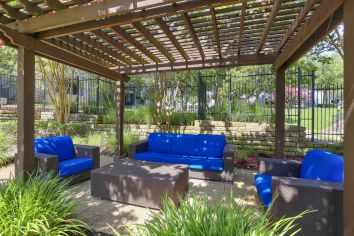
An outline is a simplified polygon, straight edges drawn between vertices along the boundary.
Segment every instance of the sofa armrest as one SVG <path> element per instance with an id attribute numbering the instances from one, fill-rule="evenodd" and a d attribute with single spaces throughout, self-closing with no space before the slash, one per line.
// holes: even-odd
<path id="1" fill-rule="evenodd" d="M 47 174 L 51 173 L 55 176 L 59 175 L 58 174 L 58 160 L 59 160 L 57 155 L 52 155 L 40 153 L 36 153 L 34 154 L 35 158 L 35 165 L 37 170 L 39 174 L 47 175 Z"/>
<path id="2" fill-rule="evenodd" d="M 314 211 L 299 219 L 297 223 L 304 229 L 301 232 L 302 235 L 311 235 L 312 233 L 320 230 L 319 235 L 342 235 L 343 225 L 343 184 L 340 183 L 305 179 L 282 177 L 272 177 L 272 200 L 271 213 L 276 221 L 284 216 L 289 217 L 295 216 L 309 209 Z"/>
<path id="3" fill-rule="evenodd" d="M 148 141 L 146 140 L 145 140 L 132 144 L 130 144 L 128 150 L 128 157 L 132 159 L 134 159 L 135 153 L 147 151 L 148 149 Z"/>
<path id="4" fill-rule="evenodd" d="M 100 148 L 96 146 L 82 145 L 74 145 L 77 158 L 78 157 L 85 158 L 92 158 L 94 162 L 94 166 L 93 168 L 95 169 L 100 167 Z"/>
<path id="5" fill-rule="evenodd" d="M 301 162 L 297 161 L 289 160 L 285 160 L 266 158 L 258 158 L 259 164 L 258 173 L 263 174 L 274 176 L 293 177 L 299 177 L 300 173 Z"/>
<path id="6" fill-rule="evenodd" d="M 225 171 L 232 173 L 234 172 L 234 158 L 235 154 L 234 149 L 234 145 L 230 144 L 226 144 L 223 151 L 224 170 Z"/>

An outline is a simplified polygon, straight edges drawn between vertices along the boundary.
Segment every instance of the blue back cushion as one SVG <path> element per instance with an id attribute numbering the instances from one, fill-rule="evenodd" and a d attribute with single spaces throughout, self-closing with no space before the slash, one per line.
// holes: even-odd
<path id="1" fill-rule="evenodd" d="M 70 136 L 52 136 L 54 137 L 40 138 L 35 139 L 35 153 L 40 153 L 56 155 L 59 157 L 59 162 L 74 158 L 75 156 L 75 152 L 73 142 Z"/>
<path id="2" fill-rule="evenodd" d="M 171 153 L 175 154 L 184 155 L 195 155 L 196 153 L 196 147 L 197 135 L 189 134 L 176 134 L 172 137 L 171 142 Z"/>
<path id="3" fill-rule="evenodd" d="M 226 143 L 226 140 L 224 135 L 218 135 L 204 134 L 201 134 L 197 135 L 197 149 L 196 154 L 200 156 L 204 156 L 222 158 L 223 156 L 223 150 Z"/>
<path id="4" fill-rule="evenodd" d="M 148 149 L 150 152 L 154 152 L 167 153 L 171 152 L 171 139 L 174 135 L 175 134 L 163 133 L 150 133 L 148 139 Z"/>
<path id="5" fill-rule="evenodd" d="M 300 177 L 306 179 L 310 179 L 326 181 L 339 182 L 343 182 L 344 178 L 344 161 L 343 157 L 323 150 L 317 149 L 308 152 L 305 156 L 302 165 L 300 173 Z"/>

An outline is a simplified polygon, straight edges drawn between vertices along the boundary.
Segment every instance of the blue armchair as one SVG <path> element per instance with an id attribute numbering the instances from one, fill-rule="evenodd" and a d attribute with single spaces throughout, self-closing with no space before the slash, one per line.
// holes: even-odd
<path id="1" fill-rule="evenodd" d="M 307 153 L 302 162 L 265 158 L 259 158 L 259 173 L 255 177 L 255 184 L 260 201 L 268 208 L 269 208 L 274 220 L 280 219 L 283 217 L 292 217 L 308 209 L 315 210 L 297 221 L 301 229 L 301 235 L 343 235 L 343 191 L 344 169 L 344 162 L 343 157 L 323 150 L 312 150 Z"/>
<path id="2" fill-rule="evenodd" d="M 39 138 L 35 139 L 35 154 L 36 166 L 39 173 L 44 174 L 51 172 L 57 175 L 61 178 L 71 177 L 71 184 L 73 184 L 82 181 L 90 177 L 90 170 L 100 167 L 100 154 L 99 147 L 80 145 L 74 145 L 70 136 L 54 136 L 53 137 Z"/>

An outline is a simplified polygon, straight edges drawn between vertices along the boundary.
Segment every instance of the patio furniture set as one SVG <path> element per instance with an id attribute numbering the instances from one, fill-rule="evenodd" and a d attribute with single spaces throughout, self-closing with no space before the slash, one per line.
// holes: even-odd
<path id="1" fill-rule="evenodd" d="M 37 167 L 40 173 L 46 174 L 52 172 L 62 178 L 69 178 L 72 184 L 82 181 L 91 177 L 91 195 L 99 198 L 152 208 L 162 208 L 162 198 L 168 196 L 177 206 L 179 201 L 188 191 L 188 179 L 193 178 L 229 182 L 234 182 L 234 153 L 233 146 L 226 144 L 225 135 L 195 134 L 150 133 L 148 139 L 129 146 L 128 158 L 100 167 L 99 155 L 99 148 L 90 146 L 74 145 L 71 138 L 67 136 L 41 138 L 35 140 L 35 153 Z M 260 201 L 266 208 L 270 208 L 271 214 L 276 221 L 285 216 L 294 216 L 308 209 L 316 209 L 298 221 L 305 235 L 343 235 L 343 194 L 344 164 L 343 157 L 321 150 L 312 150 L 305 155 L 303 162 L 266 158 L 259 158 L 259 168 L 258 173 L 255 177 L 255 184 Z"/>

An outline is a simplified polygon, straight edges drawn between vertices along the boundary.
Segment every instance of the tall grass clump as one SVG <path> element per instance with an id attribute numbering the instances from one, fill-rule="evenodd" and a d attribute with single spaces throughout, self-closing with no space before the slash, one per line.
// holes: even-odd
<path id="1" fill-rule="evenodd" d="M 0 235 L 12 236 L 29 235 L 29 236 L 36 235 L 86 235 L 87 227 L 84 223 L 74 218 L 75 208 L 76 203 L 72 195 L 68 190 L 68 182 L 49 176 L 45 177 L 41 176 L 31 176 L 26 182 L 22 180 L 23 178 L 14 179 L 0 185 Z"/>
<path id="2" fill-rule="evenodd" d="M 13 162 L 14 158 L 14 152 L 13 150 L 15 145 L 15 141 L 11 139 L 14 138 L 9 134 L 6 133 L 1 130 L 0 131 L 0 167 L 6 166 L 7 165 Z"/>
<path id="3" fill-rule="evenodd" d="M 256 208 L 253 208 L 237 204 L 231 196 L 229 200 L 221 201 L 215 204 L 211 204 L 206 197 L 199 197 L 193 196 L 191 199 L 183 200 L 178 207 L 170 200 L 164 199 L 163 206 L 161 212 L 151 212 L 151 219 L 144 224 L 128 228 L 129 232 L 133 235 L 162 236 L 177 236 L 181 235 L 198 236 L 223 236 L 227 235 L 234 236 L 273 236 L 294 235 L 300 231 L 299 227 L 296 224 L 296 220 L 301 217 L 304 213 L 292 218 L 284 218 L 276 222 L 271 222 L 268 213 Z M 118 231 L 113 231 L 118 235 Z"/>

